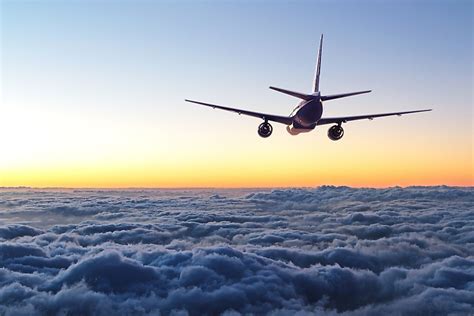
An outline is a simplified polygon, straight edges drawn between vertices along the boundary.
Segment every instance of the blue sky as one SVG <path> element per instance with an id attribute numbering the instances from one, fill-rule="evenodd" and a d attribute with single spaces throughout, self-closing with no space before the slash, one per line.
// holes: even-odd
<path id="1" fill-rule="evenodd" d="M 326 116 L 371 113 L 434 107 L 434 113 L 402 120 L 387 119 L 371 123 L 354 123 L 354 137 L 350 146 L 365 148 L 370 145 L 367 140 L 383 128 L 389 134 L 375 136 L 375 143 L 388 136 L 395 146 L 419 148 L 419 144 L 406 142 L 416 133 L 430 155 L 451 154 L 462 157 L 464 165 L 472 156 L 472 46 L 473 6 L 471 1 L 254 1 L 2 1 L 2 107 L 9 124 L 2 132 L 16 133 L 18 129 L 29 133 L 11 142 L 11 160 L 0 161 L 0 168 L 8 168 L 27 152 L 19 147 L 33 147 L 41 144 L 37 157 L 43 157 L 40 167 L 60 150 L 67 140 L 56 135 L 61 134 L 87 149 L 85 156 L 123 157 L 131 150 L 140 156 L 189 155 L 187 141 L 208 151 L 192 159 L 204 161 L 219 153 L 214 144 L 244 139 L 249 153 L 261 145 L 261 140 L 255 138 L 258 121 L 187 104 L 182 99 L 189 98 L 281 114 L 289 114 L 297 101 L 266 88 L 271 85 L 302 91 L 310 91 L 318 41 L 321 32 L 325 35 L 322 69 L 321 90 L 327 94 L 372 89 L 373 94 L 326 103 Z M 321 151 L 326 151 L 325 130 L 311 137 L 305 135 L 293 143 L 297 147 L 312 147 L 316 142 Z M 278 149 L 288 146 L 288 136 L 281 126 L 272 146 L 264 149 L 279 154 Z M 71 146 L 60 162 L 82 155 Z M 24 125 L 11 123 L 28 116 L 42 118 Z M 46 125 L 52 129 L 37 140 L 28 135 L 40 133 Z M 160 150 L 151 154 L 147 146 L 152 142 Z M 64 127 L 57 124 L 77 127 L 70 136 Z M 131 163 L 125 158 L 118 165 Z M 302 153 L 311 156 L 314 150 Z"/>

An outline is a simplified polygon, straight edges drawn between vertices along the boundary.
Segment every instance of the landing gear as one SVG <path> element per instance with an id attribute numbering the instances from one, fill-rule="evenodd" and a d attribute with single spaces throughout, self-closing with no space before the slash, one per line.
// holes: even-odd
<path id="1" fill-rule="evenodd" d="M 342 138 L 344 134 L 344 131 L 341 125 L 339 124 L 337 125 L 335 125 L 329 128 L 328 132 L 328 136 L 331 140 L 336 141 Z"/>
<path id="2" fill-rule="evenodd" d="M 265 138 L 269 137 L 272 133 L 273 129 L 271 125 L 266 121 L 262 123 L 261 123 L 258 128 L 258 133 L 261 137 Z"/>

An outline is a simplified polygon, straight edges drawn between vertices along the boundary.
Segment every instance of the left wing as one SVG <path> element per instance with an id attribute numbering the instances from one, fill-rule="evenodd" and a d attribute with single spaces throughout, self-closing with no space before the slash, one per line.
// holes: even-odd
<path id="1" fill-rule="evenodd" d="M 238 113 L 239 115 L 241 114 L 254 117 L 260 118 L 264 120 L 272 121 L 280 123 L 287 125 L 292 125 L 293 121 L 292 117 L 274 115 L 262 113 L 249 111 L 241 109 L 234 108 L 218 105 L 200 102 L 191 100 L 185 99 L 185 101 L 206 106 L 219 109 Z"/>
<path id="2" fill-rule="evenodd" d="M 373 114 L 354 116 L 341 117 L 325 118 L 321 118 L 317 123 L 317 125 L 320 125 L 336 123 L 345 123 L 349 121 L 367 119 L 371 120 L 375 118 L 389 116 L 395 116 L 393 115 L 402 116 L 400 115 L 415 113 L 431 111 L 433 109 L 427 109 L 423 110 L 417 110 L 413 111 L 397 112 L 387 113 L 377 114 Z"/>

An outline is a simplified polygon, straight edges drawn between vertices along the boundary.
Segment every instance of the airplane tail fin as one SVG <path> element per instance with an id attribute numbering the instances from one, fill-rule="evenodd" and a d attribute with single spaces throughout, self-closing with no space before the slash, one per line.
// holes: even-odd
<path id="1" fill-rule="evenodd" d="M 276 91 L 293 96 L 294 97 L 299 98 L 305 100 L 309 100 L 314 96 L 306 94 L 289 90 L 284 89 L 271 86 L 269 88 Z"/>
<path id="2" fill-rule="evenodd" d="M 317 58 L 317 62 L 315 72 L 313 87 L 313 92 L 318 92 L 320 91 L 319 87 L 320 75 L 321 64 L 322 52 L 323 38 L 323 34 L 321 34 L 319 49 Z"/>
<path id="3" fill-rule="evenodd" d="M 339 94 L 325 96 L 321 96 L 321 101 L 325 101 L 330 100 L 347 97 L 357 95 L 371 92 L 371 90 L 365 90 L 367 91 L 362 91 L 354 92 Z"/>

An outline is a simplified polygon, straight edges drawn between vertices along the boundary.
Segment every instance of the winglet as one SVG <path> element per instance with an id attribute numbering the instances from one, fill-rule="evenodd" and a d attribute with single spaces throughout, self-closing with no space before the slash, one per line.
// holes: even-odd
<path id="1" fill-rule="evenodd" d="M 313 92 L 319 92 L 320 71 L 321 67 L 322 50 L 323 40 L 323 34 L 321 34 L 319 49 L 317 58 L 317 62 L 315 72 L 313 87 Z"/>

